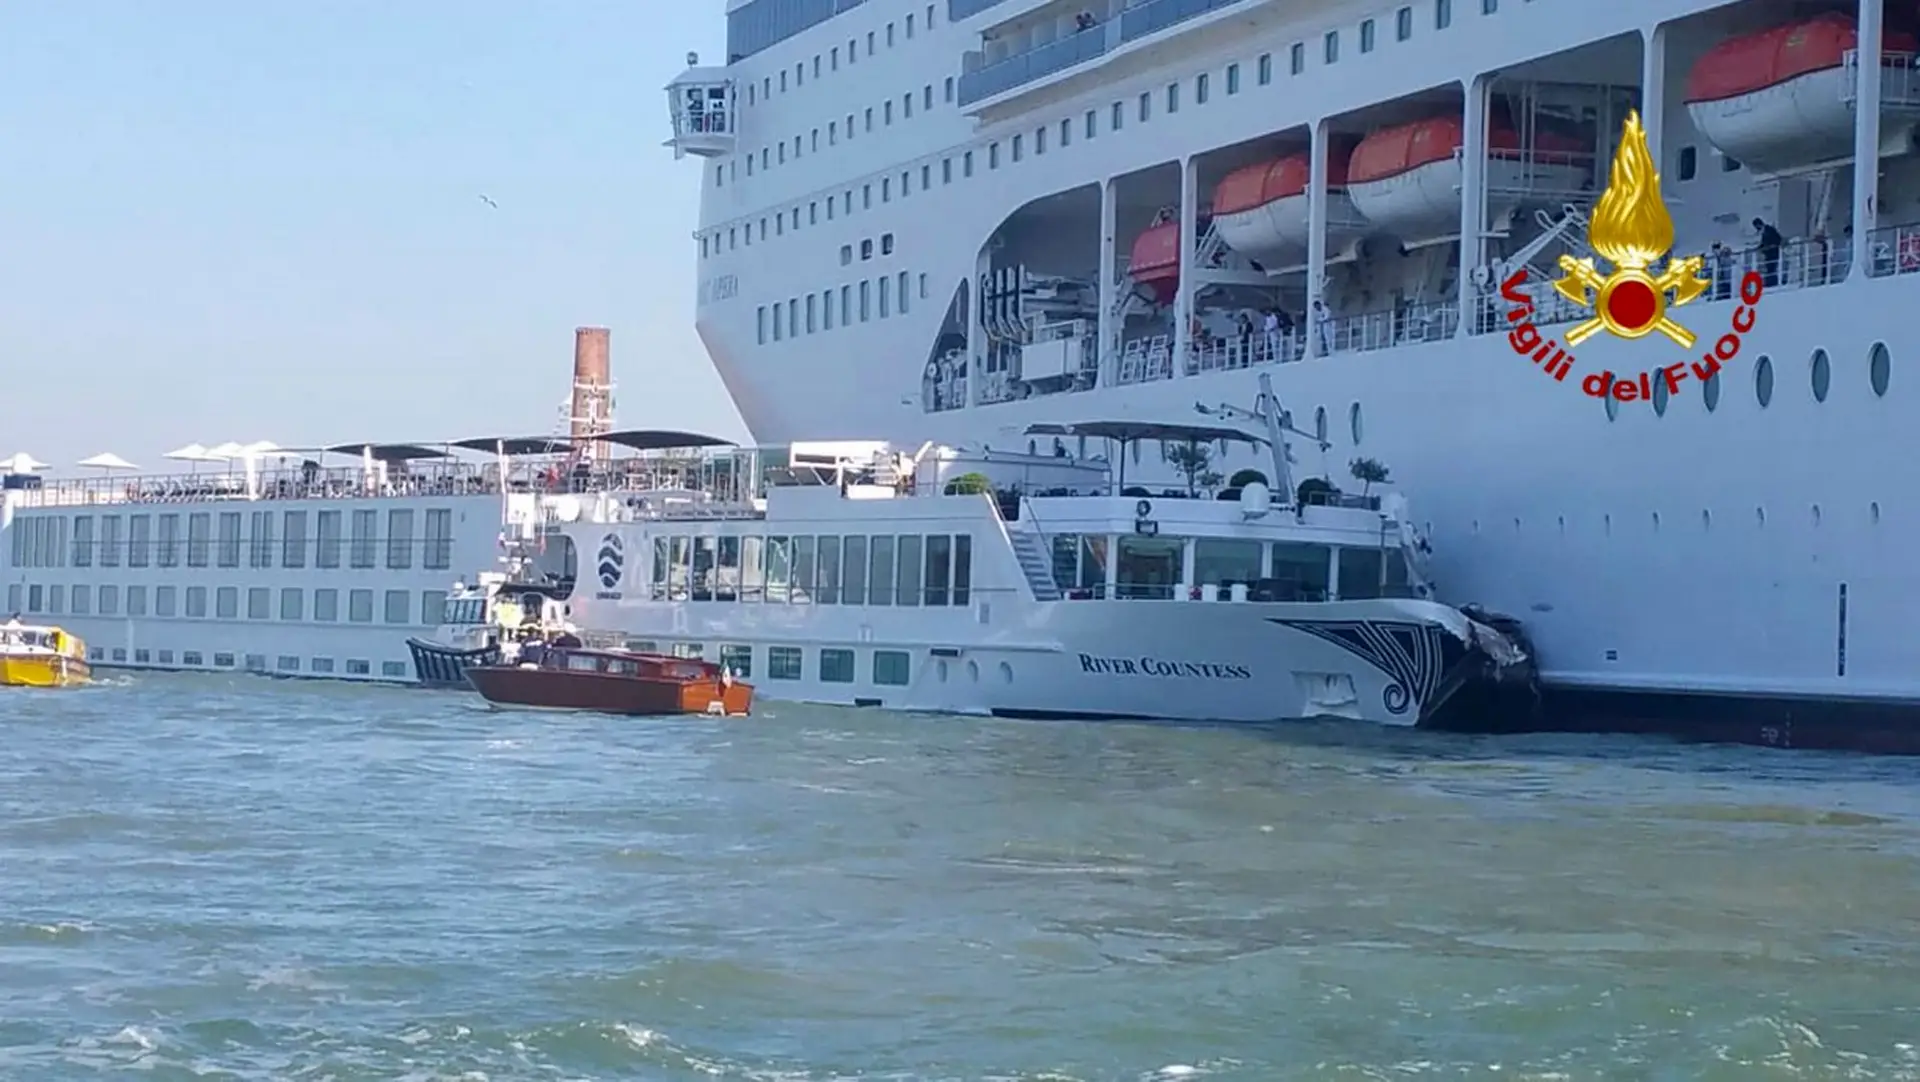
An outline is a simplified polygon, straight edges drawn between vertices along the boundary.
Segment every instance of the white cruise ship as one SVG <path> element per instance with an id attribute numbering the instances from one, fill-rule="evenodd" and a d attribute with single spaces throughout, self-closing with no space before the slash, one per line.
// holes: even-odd
<path id="1" fill-rule="evenodd" d="M 718 445 L 725 441 L 688 433 L 613 429 L 608 330 L 584 327 L 576 332 L 574 381 L 559 433 L 549 436 L 404 442 L 355 442 L 295 451 L 266 443 L 186 446 L 169 453 L 174 472 L 148 473 L 114 453 L 95 456 L 82 464 L 102 474 L 73 480 L 44 477 L 23 454 L 0 466 L 0 578 L 7 614 L 64 626 L 87 641 L 97 668 L 232 671 L 410 683 L 417 678 L 407 639 L 431 634 L 446 622 L 447 592 L 457 578 L 497 569 L 508 541 L 529 531 L 541 496 L 621 486 L 615 449 Z"/>
<path id="2" fill-rule="evenodd" d="M 1920 749 L 1920 647 L 1904 620 L 1917 593 L 1892 541 L 1920 526 L 1899 401 L 1920 391 L 1892 370 L 1912 338 L 1897 331 L 1920 271 L 1920 94 L 1912 4 L 1674 0 L 1426 0 L 1305 4 L 1251 0 L 732 0 L 725 65 L 692 65 L 666 88 L 675 153 L 699 159 L 704 209 L 695 237 L 698 330 L 758 443 L 841 435 L 1024 447 L 1028 426 L 1065 417 L 1180 417 L 1197 401 L 1245 400 L 1264 370 L 1301 423 L 1330 442 L 1328 474 L 1356 456 L 1380 460 L 1412 495 L 1433 544 L 1439 593 L 1519 616 L 1538 654 L 1552 715 L 1563 725 L 1666 729 L 1781 745 Z M 1511 346 L 1501 284 L 1526 271 L 1533 319 L 1550 336 L 1590 314 L 1555 296 L 1561 256 L 1590 257 L 1587 223 L 1630 112 L 1641 113 L 1680 255 L 1707 255 L 1713 288 L 1673 316 L 1703 339 L 1692 349 L 1602 335 L 1580 344 L 1571 374 L 1557 380 Z M 1221 447 L 1214 469 L 1260 468 L 1251 454 Z M 1765 285 L 1757 306 L 1738 295 L 1748 271 Z M 1602 372 L 1626 386 L 1596 399 Z"/>

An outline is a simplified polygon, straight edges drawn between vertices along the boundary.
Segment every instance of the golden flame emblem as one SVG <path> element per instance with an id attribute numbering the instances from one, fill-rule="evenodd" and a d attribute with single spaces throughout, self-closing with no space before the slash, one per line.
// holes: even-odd
<path id="1" fill-rule="evenodd" d="M 1658 330 L 1685 349 L 1693 346 L 1695 335 L 1668 317 L 1668 309 L 1690 303 L 1707 289 L 1709 282 L 1699 276 L 1705 261 L 1700 255 L 1671 259 L 1657 275 L 1647 269 L 1671 250 L 1674 237 L 1673 221 L 1660 193 L 1658 176 L 1638 112 L 1628 112 L 1623 133 L 1611 167 L 1608 185 L 1594 207 L 1589 224 L 1590 246 L 1615 266 L 1611 273 L 1601 274 L 1592 259 L 1560 255 L 1558 262 L 1565 276 L 1555 281 L 1555 291 L 1571 302 L 1594 311 L 1594 316 L 1568 330 L 1564 338 L 1572 347 L 1604 329 L 1621 338 L 1636 339 Z"/>

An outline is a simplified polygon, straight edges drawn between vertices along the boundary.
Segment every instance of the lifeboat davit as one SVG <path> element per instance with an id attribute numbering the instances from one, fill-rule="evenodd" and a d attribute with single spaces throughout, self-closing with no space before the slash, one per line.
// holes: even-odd
<path id="1" fill-rule="evenodd" d="M 1271 269 L 1302 262 L 1309 244 L 1309 187 L 1311 160 L 1306 152 L 1241 168 L 1223 178 L 1215 189 L 1212 207 L 1214 229 L 1226 245 L 1242 255 Z M 1327 166 L 1327 241 L 1329 252 L 1342 252 L 1361 238 L 1360 219 L 1346 192 L 1352 143 L 1330 145 Z"/>
<path id="2" fill-rule="evenodd" d="M 1408 246 L 1454 238 L 1459 232 L 1462 180 L 1463 117 L 1455 112 L 1372 132 L 1355 147 L 1347 168 L 1347 193 L 1354 205 L 1377 230 L 1394 235 Z M 1498 120 L 1489 124 L 1485 173 L 1489 220 L 1496 220 L 1515 209 L 1528 191 L 1539 191 L 1543 202 L 1565 197 L 1559 193 L 1577 191 L 1591 176 L 1591 149 L 1577 140 L 1544 130 L 1536 133 L 1532 154 L 1525 154 L 1521 139 L 1509 122 Z"/>
<path id="3" fill-rule="evenodd" d="M 1854 113 L 1846 53 L 1858 45 L 1854 18 L 1831 13 L 1722 41 L 1698 60 L 1687 77 L 1685 98 L 1694 126 L 1724 155 L 1738 160 L 1757 173 L 1772 173 L 1848 157 L 1852 154 Z M 1910 53 L 1920 44 L 1912 33 L 1887 29 L 1883 37 L 1883 101 L 1903 88 L 1888 81 L 1901 73 L 1887 71 L 1885 52 Z M 1903 141 L 1905 130 L 1885 133 Z"/>
<path id="4" fill-rule="evenodd" d="M 1157 222 L 1144 231 L 1134 241 L 1127 273 L 1134 283 L 1148 291 L 1156 304 L 1167 304 L 1176 296 L 1180 270 L 1180 234 L 1178 220 Z"/>

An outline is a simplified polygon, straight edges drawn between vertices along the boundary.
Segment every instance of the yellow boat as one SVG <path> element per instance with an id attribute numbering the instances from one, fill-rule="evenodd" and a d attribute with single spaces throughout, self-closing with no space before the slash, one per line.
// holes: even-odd
<path id="1" fill-rule="evenodd" d="M 14 621 L 0 627 L 0 686 L 33 687 L 66 687 L 86 684 L 90 679 L 90 669 L 85 642 L 60 627 L 27 625 Z"/>

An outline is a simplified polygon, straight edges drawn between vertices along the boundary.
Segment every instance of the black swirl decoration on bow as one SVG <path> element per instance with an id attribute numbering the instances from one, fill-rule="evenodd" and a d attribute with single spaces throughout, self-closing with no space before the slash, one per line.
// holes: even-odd
<path id="1" fill-rule="evenodd" d="M 1401 715 L 1413 707 L 1431 702 L 1449 666 L 1447 644 L 1456 641 L 1443 629 L 1433 624 L 1399 621 L 1269 619 L 1274 623 L 1306 633 L 1338 646 L 1386 674 L 1390 679 L 1382 694 L 1383 705 L 1390 714 Z"/>
<path id="2" fill-rule="evenodd" d="M 610 533 L 603 538 L 597 553 L 597 574 L 604 589 L 613 590 L 619 585 L 624 571 L 624 544 L 618 535 Z"/>

